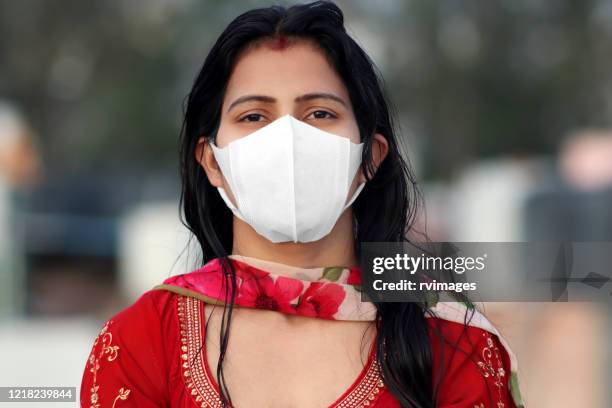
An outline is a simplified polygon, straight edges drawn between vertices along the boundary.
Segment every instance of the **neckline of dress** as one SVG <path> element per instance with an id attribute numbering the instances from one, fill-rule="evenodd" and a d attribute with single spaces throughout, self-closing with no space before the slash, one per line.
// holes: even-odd
<path id="1" fill-rule="evenodd" d="M 348 387 L 330 404 L 325 408 L 336 408 L 341 406 L 345 403 L 349 401 L 353 393 L 357 393 L 361 397 L 364 392 L 368 392 L 367 388 L 371 388 L 374 384 L 374 388 L 378 388 L 382 387 L 380 373 L 377 360 L 376 335 L 372 340 L 369 348 L 369 352 L 364 366 Z M 200 360 L 216 399 L 221 402 L 219 386 L 215 378 L 213 377 L 212 370 L 209 364 L 207 356 L 206 337 L 200 338 L 202 349 L 202 354 Z M 202 303 L 202 316 L 206 316 L 205 309 L 205 303 Z"/>

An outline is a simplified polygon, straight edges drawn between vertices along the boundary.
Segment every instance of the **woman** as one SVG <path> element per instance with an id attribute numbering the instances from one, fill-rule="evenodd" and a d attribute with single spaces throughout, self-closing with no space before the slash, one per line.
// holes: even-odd
<path id="1" fill-rule="evenodd" d="M 203 255 L 201 268 L 167 279 L 107 322 L 94 342 L 81 385 L 81 404 L 88 407 L 222 407 L 522 407 L 516 379 L 516 360 L 498 332 L 479 312 L 460 303 L 377 303 L 360 301 L 361 266 L 358 261 L 362 241 L 406 241 L 416 211 L 414 181 L 398 149 L 389 111 L 373 63 L 344 30 L 342 11 L 331 2 L 316 2 L 287 8 L 276 6 L 248 11 L 231 22 L 213 46 L 189 94 L 182 133 L 181 162 L 183 188 L 181 200 L 186 225 L 198 239 Z"/>

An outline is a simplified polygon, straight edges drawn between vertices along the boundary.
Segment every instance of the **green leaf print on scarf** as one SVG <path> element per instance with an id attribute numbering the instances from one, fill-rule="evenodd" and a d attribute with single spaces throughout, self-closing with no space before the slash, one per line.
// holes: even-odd
<path id="1" fill-rule="evenodd" d="M 343 267 L 325 267 L 322 274 L 321 279 L 326 279 L 332 281 L 338 281 L 338 280 L 342 274 L 345 268 Z"/>

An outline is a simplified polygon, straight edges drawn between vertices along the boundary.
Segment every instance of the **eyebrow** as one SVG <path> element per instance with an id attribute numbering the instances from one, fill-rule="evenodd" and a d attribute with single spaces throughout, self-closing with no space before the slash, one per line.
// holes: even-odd
<path id="1" fill-rule="evenodd" d="M 319 92 L 301 95 L 295 98 L 293 102 L 299 103 L 316 99 L 327 99 L 335 101 L 347 107 L 347 103 L 341 98 L 331 93 Z M 238 98 L 230 104 L 226 112 L 227 113 L 234 107 L 239 104 L 244 103 L 250 101 L 258 101 L 266 103 L 275 103 L 277 99 L 269 96 L 261 95 L 245 95 Z"/>

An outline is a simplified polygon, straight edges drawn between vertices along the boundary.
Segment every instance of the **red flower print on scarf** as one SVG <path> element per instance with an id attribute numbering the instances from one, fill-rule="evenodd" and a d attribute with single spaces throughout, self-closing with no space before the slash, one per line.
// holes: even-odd
<path id="1" fill-rule="evenodd" d="M 277 277 L 275 280 L 268 276 L 261 277 L 252 275 L 248 277 L 243 275 L 243 280 L 240 287 L 239 296 L 236 300 L 236 304 L 243 306 L 248 306 L 257 308 L 284 312 L 291 314 L 295 314 L 295 309 L 290 302 L 300 295 L 303 289 L 303 284 L 301 281 L 281 276 Z"/>
<path id="2" fill-rule="evenodd" d="M 361 284 L 361 271 L 358 265 L 348 268 L 335 266 L 321 269 L 321 280 L 305 280 L 292 276 L 274 274 L 249 264 L 232 259 L 237 283 L 234 304 L 238 306 L 278 311 L 288 314 L 341 320 L 345 317 L 344 302 L 350 307 L 357 300 L 351 290 Z M 225 298 L 226 281 L 220 257 L 209 261 L 206 265 L 186 274 L 176 275 L 164 280 L 163 284 L 184 288 L 222 302 L 230 300 Z"/>
<path id="3" fill-rule="evenodd" d="M 350 268 L 349 275 L 347 279 L 347 284 L 354 285 L 361 285 L 362 280 L 361 279 L 361 269 L 357 266 Z"/>
<path id="4" fill-rule="evenodd" d="M 210 297 L 223 299 L 225 296 L 225 284 L 223 275 L 211 269 L 178 275 L 167 279 L 163 282 L 180 286 L 203 294 Z"/>
<path id="5" fill-rule="evenodd" d="M 271 274 L 269 272 L 256 268 L 241 262 L 232 261 L 235 270 L 236 276 L 246 280 L 246 279 L 257 278 L 262 278 L 267 277 Z"/>
<path id="6" fill-rule="evenodd" d="M 318 282 L 311 282 L 307 289 L 303 294 L 297 307 L 298 314 L 306 316 L 333 319 L 333 315 L 337 312 L 339 307 L 346 295 L 343 287 L 334 283 Z"/>
<path id="7" fill-rule="evenodd" d="M 226 280 L 220 260 L 217 257 L 198 269 L 190 273 L 178 275 L 166 279 L 164 283 L 178 285 L 186 288 L 214 298 L 224 300 L 226 288 Z M 268 272 L 251 267 L 245 264 L 238 264 L 233 262 L 236 279 L 237 288 L 241 287 L 243 281 L 247 280 L 258 279 L 269 276 Z M 228 276 L 227 278 L 228 286 L 231 285 L 231 279 L 228 268 Z M 228 291 L 227 295 L 229 300 L 231 293 Z"/>

